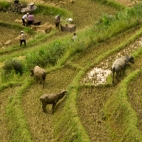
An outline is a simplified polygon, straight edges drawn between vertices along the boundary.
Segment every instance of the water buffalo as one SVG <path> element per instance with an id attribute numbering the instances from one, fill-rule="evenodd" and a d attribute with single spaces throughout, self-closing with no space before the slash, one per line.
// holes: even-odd
<path id="1" fill-rule="evenodd" d="M 45 113 L 46 111 L 46 105 L 48 104 L 52 104 L 52 111 L 54 114 L 55 107 L 57 102 L 64 97 L 64 95 L 68 94 L 66 93 L 68 92 L 64 90 L 62 91 L 58 94 L 43 94 L 40 98 L 41 103 L 42 101 L 42 108 Z"/>
<path id="2" fill-rule="evenodd" d="M 127 56 L 123 56 L 115 60 L 113 64 L 112 63 L 111 71 L 112 69 L 112 74 L 113 78 L 112 83 L 114 83 L 114 75 L 116 72 L 116 78 L 118 81 L 118 76 L 121 75 L 122 71 L 124 74 L 127 64 L 128 66 L 128 62 L 130 62 L 134 64 L 134 58 L 131 56 L 125 55 Z"/>
<path id="3" fill-rule="evenodd" d="M 35 66 L 34 69 L 31 69 L 31 76 L 34 76 L 36 79 L 38 83 L 39 80 L 41 84 L 42 82 L 43 86 L 44 89 L 44 85 L 46 77 L 46 71 L 42 68 L 38 66 Z"/>

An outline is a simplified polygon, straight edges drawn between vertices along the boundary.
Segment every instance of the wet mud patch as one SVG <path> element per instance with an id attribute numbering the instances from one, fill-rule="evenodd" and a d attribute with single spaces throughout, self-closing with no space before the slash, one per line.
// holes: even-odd
<path id="1" fill-rule="evenodd" d="M 106 82 L 106 80 L 107 76 L 111 74 L 111 70 L 107 69 L 99 68 L 94 67 L 96 68 L 93 68 L 89 73 L 88 71 L 87 75 L 83 80 L 84 83 L 87 84 L 92 84 L 96 86 L 100 84 L 105 84 Z"/>

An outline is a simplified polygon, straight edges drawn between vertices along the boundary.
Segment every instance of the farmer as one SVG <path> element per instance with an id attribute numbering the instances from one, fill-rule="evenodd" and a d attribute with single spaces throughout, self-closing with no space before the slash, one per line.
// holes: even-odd
<path id="1" fill-rule="evenodd" d="M 26 36 L 22 30 L 20 33 L 20 45 L 21 47 L 23 42 L 26 47 L 26 38 L 25 40 Z"/>
<path id="2" fill-rule="evenodd" d="M 77 39 L 78 38 L 76 33 L 74 33 L 71 39 L 72 41 L 76 41 Z"/>
<path id="3" fill-rule="evenodd" d="M 19 3 L 19 0 L 14 0 L 14 3 L 17 4 Z"/>
<path id="4" fill-rule="evenodd" d="M 60 14 L 59 13 L 56 17 L 55 15 L 55 24 L 56 28 L 60 29 L 59 28 L 60 20 Z"/>
<path id="5" fill-rule="evenodd" d="M 29 26 L 33 24 L 34 22 L 34 15 L 32 14 L 31 13 L 28 17 L 27 25 Z"/>
<path id="6" fill-rule="evenodd" d="M 28 20 L 29 13 L 25 13 L 27 14 L 23 15 L 22 20 L 24 26 L 28 25 L 27 24 L 27 20 Z"/>

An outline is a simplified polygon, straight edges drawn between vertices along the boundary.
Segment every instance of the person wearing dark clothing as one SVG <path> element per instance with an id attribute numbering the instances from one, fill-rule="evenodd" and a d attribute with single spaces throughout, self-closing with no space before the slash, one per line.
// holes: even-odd
<path id="1" fill-rule="evenodd" d="M 59 28 L 60 22 L 60 15 L 58 14 L 59 15 L 55 16 L 55 24 L 56 28 L 60 29 Z"/>
<path id="2" fill-rule="evenodd" d="M 14 0 L 15 5 L 16 4 L 19 4 L 19 0 Z"/>
<path id="3" fill-rule="evenodd" d="M 25 38 L 26 36 L 22 30 L 20 33 L 20 45 L 21 47 L 23 42 L 26 47 L 26 39 Z"/>

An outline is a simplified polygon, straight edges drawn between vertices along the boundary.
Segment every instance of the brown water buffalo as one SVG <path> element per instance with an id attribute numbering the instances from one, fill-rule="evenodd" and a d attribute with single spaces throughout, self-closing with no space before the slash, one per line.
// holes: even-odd
<path id="1" fill-rule="evenodd" d="M 52 104 L 52 111 L 54 114 L 55 107 L 57 102 L 64 97 L 64 95 L 68 94 L 66 93 L 68 92 L 64 90 L 62 91 L 58 94 L 43 94 L 40 98 L 41 103 L 42 101 L 42 108 L 44 112 L 46 112 L 46 108 L 47 104 Z"/>
<path id="2" fill-rule="evenodd" d="M 45 69 L 42 68 L 38 66 L 35 66 L 34 69 L 31 70 L 31 76 L 34 76 L 36 79 L 38 83 L 39 80 L 41 84 L 42 82 L 43 86 L 44 89 L 44 85 L 46 77 L 46 73 Z"/>

